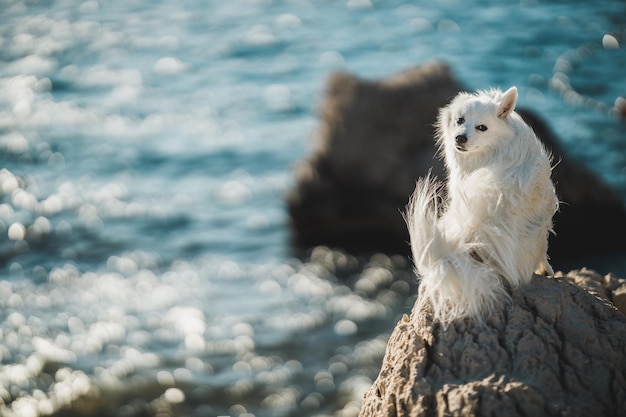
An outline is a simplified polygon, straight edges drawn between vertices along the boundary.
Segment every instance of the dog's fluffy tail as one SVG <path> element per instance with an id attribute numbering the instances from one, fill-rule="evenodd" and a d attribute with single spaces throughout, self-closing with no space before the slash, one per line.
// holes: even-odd
<path id="1" fill-rule="evenodd" d="M 479 255 L 482 251 L 479 242 L 465 242 L 463 236 L 455 236 L 454 232 L 446 233 L 446 223 L 440 218 L 443 210 L 440 192 L 442 185 L 429 175 L 419 180 L 409 203 L 405 216 L 410 236 L 412 254 L 417 273 L 420 278 L 420 285 L 417 308 L 423 310 L 431 306 L 434 318 L 445 326 L 456 319 L 468 317 L 482 322 L 486 316 L 494 310 L 496 306 L 508 297 L 499 275 L 488 263 L 483 261 Z"/>

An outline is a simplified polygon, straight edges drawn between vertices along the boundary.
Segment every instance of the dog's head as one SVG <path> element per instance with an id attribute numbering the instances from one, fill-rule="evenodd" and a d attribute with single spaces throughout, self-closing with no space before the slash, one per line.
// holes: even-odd
<path id="1" fill-rule="evenodd" d="M 468 154 L 484 151 L 496 147 L 514 135 L 507 120 L 513 112 L 517 101 L 518 94 L 516 87 L 512 87 L 503 93 L 499 90 L 481 91 L 475 94 L 461 93 L 447 106 L 441 109 L 438 120 L 437 127 L 440 143 L 445 149 Z"/>

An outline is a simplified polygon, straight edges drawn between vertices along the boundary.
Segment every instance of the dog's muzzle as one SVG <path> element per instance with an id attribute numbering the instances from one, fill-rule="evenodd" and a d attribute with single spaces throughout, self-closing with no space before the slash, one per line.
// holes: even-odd
<path id="1" fill-rule="evenodd" d="M 455 137 L 455 141 L 456 149 L 460 151 L 465 151 L 465 144 L 467 143 L 468 139 L 466 135 L 464 134 L 460 134 Z"/>

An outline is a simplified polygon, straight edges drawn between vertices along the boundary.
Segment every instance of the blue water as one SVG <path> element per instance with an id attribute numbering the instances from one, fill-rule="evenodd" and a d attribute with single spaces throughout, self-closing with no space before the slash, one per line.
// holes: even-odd
<path id="1" fill-rule="evenodd" d="M 622 1 L 536 1 L 506 2 L 445 0 L 436 2 L 272 0 L 224 1 L 4 1 L 0 2 L 0 415 L 27 417 L 42 415 L 315 416 L 356 416 L 363 393 L 377 375 L 388 336 L 399 317 L 412 307 L 416 285 L 404 259 L 379 255 L 365 259 L 318 247 L 308 259 L 295 259 L 290 250 L 284 196 L 293 184 L 292 167 L 311 152 L 320 101 L 329 72 L 341 69 L 366 78 L 381 78 L 425 62 L 441 60 L 450 64 L 458 79 L 470 89 L 518 86 L 521 106 L 533 109 L 545 119 L 575 157 L 585 163 L 626 198 L 626 127 L 612 108 L 618 96 L 626 97 L 626 4 Z M 622 256 L 604 259 L 600 273 L 616 272 L 624 267 Z"/>

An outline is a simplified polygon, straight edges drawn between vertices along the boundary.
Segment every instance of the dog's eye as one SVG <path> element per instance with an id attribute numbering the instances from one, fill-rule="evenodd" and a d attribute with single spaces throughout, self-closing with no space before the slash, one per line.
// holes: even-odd
<path id="1" fill-rule="evenodd" d="M 487 130 L 488 130 L 487 126 L 486 126 L 482 124 L 477 126 L 476 125 L 476 129 L 482 132 L 486 131 Z"/>
<path id="2" fill-rule="evenodd" d="M 458 125 L 462 125 L 465 121 L 464 117 L 460 117 L 456 119 L 456 124 Z"/>

